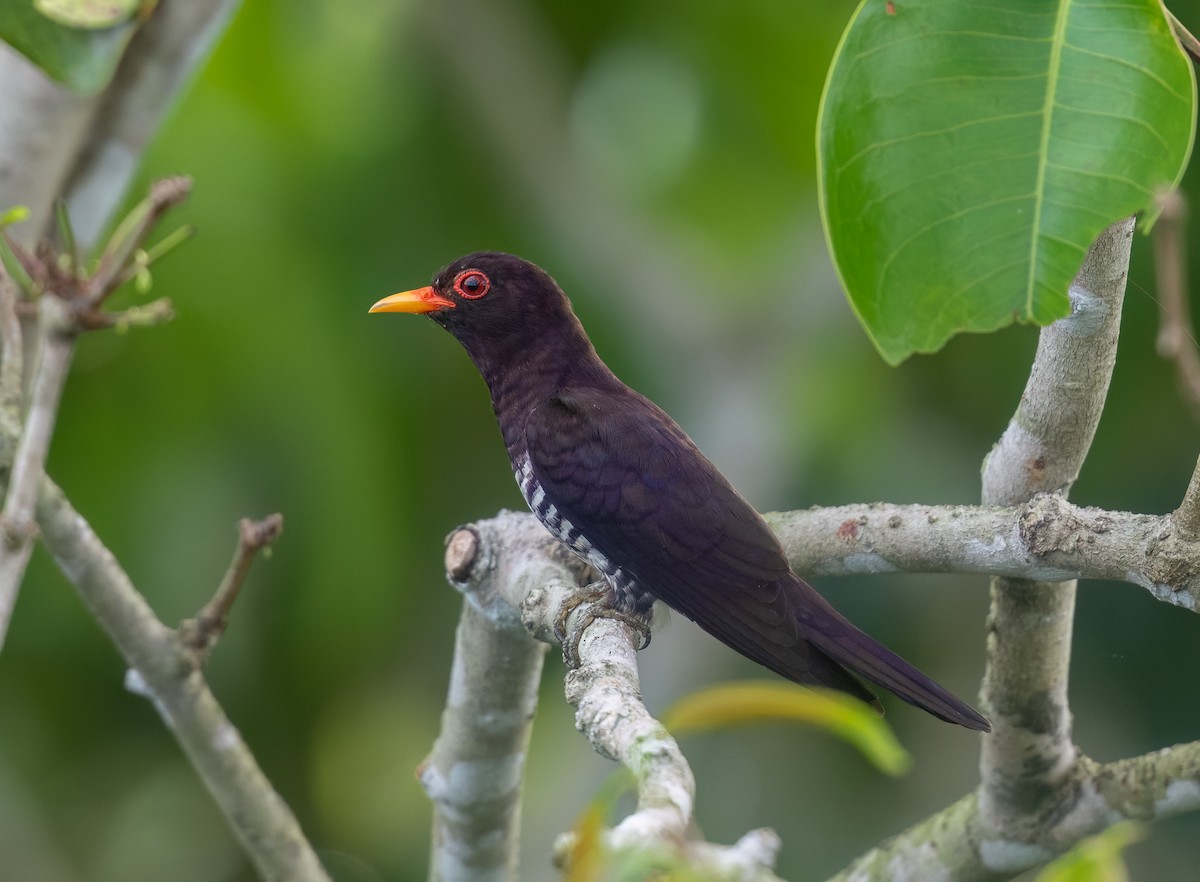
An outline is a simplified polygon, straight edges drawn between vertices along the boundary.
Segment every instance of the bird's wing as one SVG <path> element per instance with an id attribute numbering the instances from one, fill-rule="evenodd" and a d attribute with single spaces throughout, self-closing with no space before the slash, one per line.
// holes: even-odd
<path id="1" fill-rule="evenodd" d="M 879 706 L 873 695 L 847 672 L 843 665 L 941 718 L 976 729 L 989 729 L 987 720 L 907 662 L 850 623 L 808 584 L 792 573 L 778 539 L 755 510 L 704 457 L 677 424 L 653 403 L 630 390 L 567 389 L 532 411 L 524 428 L 531 468 L 549 503 L 612 563 L 633 576 L 637 584 L 745 656 L 798 683 L 816 683 L 839 689 Z"/>
<path id="2" fill-rule="evenodd" d="M 593 546 L 661 600 L 711 630 L 734 614 L 754 631 L 777 642 L 796 643 L 796 623 L 778 583 L 791 571 L 780 543 L 755 510 L 709 462 L 674 421 L 650 401 L 628 389 L 569 388 L 532 411 L 524 428 L 532 471 L 550 502 Z"/>

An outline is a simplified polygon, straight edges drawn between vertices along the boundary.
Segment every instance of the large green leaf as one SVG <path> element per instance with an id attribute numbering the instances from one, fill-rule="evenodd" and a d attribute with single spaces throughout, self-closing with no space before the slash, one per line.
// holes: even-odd
<path id="1" fill-rule="evenodd" d="M 0 0 L 0 38 L 34 62 L 50 76 L 72 89 L 84 93 L 93 93 L 105 87 L 110 80 L 129 41 L 140 23 L 140 17 L 126 5 L 119 12 L 103 20 L 96 18 L 87 26 L 63 24 L 63 19 L 70 4 L 59 2 L 56 8 L 59 20 L 53 20 L 35 8 L 34 0 Z"/>
<path id="2" fill-rule="evenodd" d="M 834 260 L 852 305 L 883 357 L 894 364 L 912 353 L 934 351 L 959 331 L 991 331 L 1017 320 L 1045 324 L 1068 313 L 1068 287 L 1090 243 L 1110 222 L 1154 206 L 1156 195 L 1178 182 L 1190 151 L 1195 119 L 1195 83 L 1191 67 L 1172 35 L 1159 0 L 864 0 L 844 35 L 825 87 L 818 131 L 822 212 Z"/>

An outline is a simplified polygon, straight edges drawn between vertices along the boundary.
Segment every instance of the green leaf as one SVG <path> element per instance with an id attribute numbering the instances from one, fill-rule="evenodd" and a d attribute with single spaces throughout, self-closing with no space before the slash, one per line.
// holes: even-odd
<path id="1" fill-rule="evenodd" d="M 65 200 L 60 198 L 55 202 L 55 215 L 61 249 L 61 260 L 66 261 L 69 271 L 73 273 L 77 272 L 80 266 L 80 258 L 73 227 Z"/>
<path id="2" fill-rule="evenodd" d="M 141 21 L 139 17 L 128 18 L 115 26 L 98 29 L 82 29 L 57 23 L 37 11 L 29 0 L 0 0 L 0 38 L 37 65 L 52 78 L 81 93 L 94 93 L 108 85 L 127 44 Z"/>
<path id="3" fill-rule="evenodd" d="M 958 331 L 992 331 L 1016 320 L 1044 324 L 1068 314 L 1068 287 L 1093 239 L 1109 224 L 1140 210 L 1153 211 L 1157 195 L 1177 184 L 1191 150 L 1197 93 L 1191 66 L 1177 45 L 1158 0 L 1057 0 L 864 0 L 842 38 L 823 95 L 818 129 L 819 177 L 822 214 L 835 264 L 854 309 L 885 360 L 896 364 L 914 352 L 934 352 Z"/>
<path id="4" fill-rule="evenodd" d="M 1036 878 L 1036 882 L 1128 882 L 1129 877 L 1123 859 L 1123 852 L 1125 848 L 1143 838 L 1144 832 L 1140 825 L 1132 822 L 1120 822 L 1099 834 L 1083 839 L 1073 848 L 1043 868 Z"/>
<path id="5" fill-rule="evenodd" d="M 28 297 L 34 297 L 37 293 L 37 287 L 16 252 L 16 247 L 0 224 L 0 265 L 9 276 Z"/>
<path id="6" fill-rule="evenodd" d="M 698 691 L 680 700 L 663 715 L 663 724 L 675 735 L 733 725 L 774 721 L 804 722 L 823 728 L 851 743 L 882 771 L 891 775 L 901 775 L 910 768 L 911 758 L 876 711 L 857 699 L 833 690 L 801 687 L 789 683 L 770 681 L 746 681 L 719 685 Z"/>
<path id="7" fill-rule="evenodd" d="M 628 770 L 622 769 L 608 777 L 578 817 L 573 830 L 574 838 L 563 882 L 600 882 L 610 858 L 604 847 L 603 835 L 607 820 L 620 797 L 634 787 L 634 780 Z"/>

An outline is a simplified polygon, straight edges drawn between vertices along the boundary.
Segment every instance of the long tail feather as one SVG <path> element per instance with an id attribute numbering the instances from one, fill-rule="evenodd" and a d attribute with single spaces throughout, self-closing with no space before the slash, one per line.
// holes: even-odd
<path id="1" fill-rule="evenodd" d="M 854 673 L 892 692 L 906 702 L 922 709 L 939 718 L 974 730 L 991 732 L 991 723 L 987 718 L 895 653 L 850 623 L 814 590 L 797 577 L 793 577 L 801 596 L 797 605 L 803 636 L 825 654 Z"/>

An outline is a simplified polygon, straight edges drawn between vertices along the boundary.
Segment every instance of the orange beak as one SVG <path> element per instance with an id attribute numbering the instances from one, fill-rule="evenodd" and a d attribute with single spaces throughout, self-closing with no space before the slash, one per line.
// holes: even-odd
<path id="1" fill-rule="evenodd" d="M 421 314 L 444 308 L 455 308 L 455 303 L 438 295 L 430 285 L 423 288 L 393 294 L 378 301 L 369 309 L 369 313 L 391 312 Z"/>

